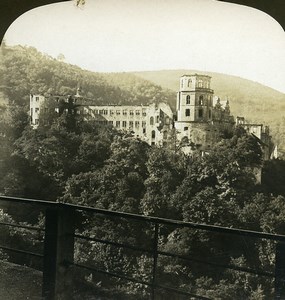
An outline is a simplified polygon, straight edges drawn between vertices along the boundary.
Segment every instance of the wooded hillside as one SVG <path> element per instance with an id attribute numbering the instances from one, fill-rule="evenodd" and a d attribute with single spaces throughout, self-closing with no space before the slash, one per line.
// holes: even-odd
<path id="1" fill-rule="evenodd" d="M 174 92 L 163 89 L 159 86 L 138 77 L 132 74 L 106 74 L 91 72 L 55 59 L 39 52 L 35 48 L 18 46 L 14 47 L 4 47 L 1 50 L 1 57 L 0 70 L 1 84 L 0 91 L 1 103 L 9 101 L 21 105 L 28 105 L 29 93 L 50 94 L 75 94 L 78 87 L 81 88 L 83 96 L 93 99 L 99 103 L 128 104 L 144 104 L 156 101 L 161 101 L 172 102 L 175 95 Z"/>

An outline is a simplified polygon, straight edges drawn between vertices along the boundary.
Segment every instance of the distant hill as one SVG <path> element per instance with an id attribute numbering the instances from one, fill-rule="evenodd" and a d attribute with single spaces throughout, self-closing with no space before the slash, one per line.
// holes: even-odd
<path id="1" fill-rule="evenodd" d="M 211 86 L 214 91 L 214 94 L 218 96 L 222 99 L 229 99 L 230 103 L 231 111 L 234 116 L 243 116 L 249 121 L 255 123 L 262 123 L 270 126 L 271 132 L 276 143 L 284 148 L 285 142 L 285 94 L 258 83 L 238 77 L 234 76 L 211 72 L 204 72 L 196 70 L 165 70 L 161 71 L 134 72 L 133 74 L 168 89 L 174 91 L 178 91 L 179 87 L 179 79 L 181 75 L 195 73 L 208 75 L 212 77 Z"/>
<path id="2" fill-rule="evenodd" d="M 0 76 L 1 80 L 0 89 L 0 103 L 4 103 L 7 99 L 11 102 L 20 105 L 29 105 L 29 93 L 47 95 L 51 94 L 70 95 L 74 95 L 79 86 L 82 91 L 82 95 L 93 100 L 99 104 L 144 104 L 163 101 L 170 102 L 175 98 L 175 93 L 169 90 L 163 89 L 158 85 L 129 73 L 117 74 L 118 73 L 106 74 L 84 70 L 76 66 L 59 61 L 47 55 L 38 52 L 35 48 L 18 46 L 10 47 L 5 46 L 5 48 L 1 48 L 0 56 Z"/>

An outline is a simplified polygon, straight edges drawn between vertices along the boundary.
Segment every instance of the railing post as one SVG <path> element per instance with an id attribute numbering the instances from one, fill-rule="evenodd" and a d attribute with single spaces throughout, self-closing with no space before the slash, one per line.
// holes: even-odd
<path id="1" fill-rule="evenodd" d="M 45 300 L 63 299 L 72 299 L 71 293 L 72 291 L 72 273 L 70 270 L 70 266 L 73 262 L 74 256 L 74 217 L 75 213 L 73 209 L 67 208 L 61 205 L 56 208 L 51 208 L 46 210 L 45 231 L 44 251 L 43 274 L 43 278 L 42 295 Z"/>
<path id="2" fill-rule="evenodd" d="M 285 299 L 285 243 L 283 242 L 278 242 L 276 245 L 275 269 L 275 300 L 281 300 Z"/>
<path id="3" fill-rule="evenodd" d="M 159 223 L 155 222 L 154 236 L 153 251 L 153 263 L 152 280 L 152 284 L 151 299 L 154 300 L 155 298 L 155 293 L 156 275 L 157 267 L 158 249 L 158 239 L 159 227 Z"/>

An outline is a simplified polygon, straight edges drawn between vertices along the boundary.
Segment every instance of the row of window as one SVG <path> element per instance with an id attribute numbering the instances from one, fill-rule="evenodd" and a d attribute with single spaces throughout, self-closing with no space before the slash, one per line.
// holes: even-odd
<path id="1" fill-rule="evenodd" d="M 201 88 L 210 88 L 210 83 L 209 81 L 205 81 L 199 80 L 197 84 L 196 83 L 196 87 Z M 192 80 L 190 79 L 188 79 L 187 82 L 185 82 L 188 88 L 189 86 L 190 88 L 191 83 L 192 85 Z M 181 82 L 181 86 L 183 89 L 184 85 L 184 80 L 182 80 Z"/>
<path id="2" fill-rule="evenodd" d="M 142 129 L 143 129 L 142 133 L 145 134 L 146 134 L 146 124 L 144 121 L 140 123 L 139 121 L 134 121 L 136 122 L 131 121 L 130 120 L 128 125 L 127 122 L 128 121 L 113 121 L 102 120 L 98 121 L 94 121 L 100 124 L 109 125 L 119 129 L 119 128 L 131 130 L 134 128 L 139 129 L 141 124 Z M 156 134 L 154 129 L 151 132 L 151 138 L 154 139 L 155 139 Z"/>
<path id="3" fill-rule="evenodd" d="M 109 125 L 115 126 L 117 128 L 130 128 L 128 129 L 137 128 L 141 128 L 139 127 L 145 128 L 146 126 L 146 122 L 144 121 L 140 122 L 140 121 L 122 121 L 107 121 Z"/>
<path id="4" fill-rule="evenodd" d="M 199 98 L 198 105 L 207 105 L 207 99 L 205 99 L 203 95 L 200 95 Z M 187 95 L 186 98 L 186 104 L 190 104 L 190 95 Z"/>
<path id="5" fill-rule="evenodd" d="M 102 110 L 96 109 L 92 111 L 95 113 L 93 114 L 106 115 L 121 115 L 121 114 L 125 116 L 127 115 L 134 116 L 134 115 L 138 116 L 143 115 L 141 116 L 146 116 L 146 109 L 138 110 L 129 110 L 125 109 L 121 110 L 119 109 L 115 110 L 109 109 L 111 110 L 105 109 L 100 109 Z"/>
<path id="6" fill-rule="evenodd" d="M 204 113 L 202 108 L 198 110 L 198 117 L 201 118 L 202 118 Z M 190 109 L 185 109 L 185 116 L 188 117 L 190 116 Z M 209 109 L 209 118 L 211 118 L 211 112 Z"/>
<path id="7" fill-rule="evenodd" d="M 150 125 L 155 125 L 155 123 L 159 123 L 160 121 L 160 116 L 153 117 L 153 116 L 149 118 Z M 165 117 L 164 121 L 166 125 L 169 125 L 170 123 L 170 119 L 169 117 Z M 105 114 L 103 110 L 103 112 L 99 114 L 104 115 L 106 115 L 106 112 Z M 143 124 L 147 123 L 145 122 L 147 121 L 142 121 Z M 130 123 L 133 123 L 133 121 L 130 121 Z M 80 111 L 77 112 L 80 114 Z M 87 113 L 87 111 L 83 112 L 86 113 Z M 123 121 L 121 122 L 125 122 L 127 121 Z M 140 121 L 136 121 L 134 122 L 138 122 Z M 96 110 L 95 113 L 96 115 Z M 119 122 L 121 121 L 116 121 Z M 118 115 L 120 115 L 119 113 Z M 112 122 L 111 120 L 110 122 Z"/>

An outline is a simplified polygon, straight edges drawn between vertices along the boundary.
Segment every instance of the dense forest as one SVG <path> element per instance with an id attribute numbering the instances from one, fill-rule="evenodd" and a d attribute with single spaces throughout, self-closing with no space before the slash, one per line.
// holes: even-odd
<path id="1" fill-rule="evenodd" d="M 140 81 L 131 75 L 125 74 L 124 84 L 117 84 L 117 75 L 99 75 L 70 66 L 38 53 L 35 49 L 18 47 L 12 48 L 3 47 L 0 74 L 6 79 L 1 87 L 2 97 L 8 104 L 3 103 L 1 107 L 0 162 L 0 194 L 4 195 L 38 199 L 84 205 L 111 210 L 133 213 L 192 222 L 283 234 L 285 233 L 285 163 L 281 159 L 263 162 L 261 149 L 257 140 L 240 128 L 217 144 L 208 155 L 201 156 L 198 151 L 185 156 L 176 140 L 170 137 L 166 147 L 151 146 L 111 127 L 99 125 L 91 121 L 85 122 L 79 114 L 63 114 L 36 129 L 30 128 L 27 107 L 29 92 L 54 93 L 72 93 L 79 84 L 88 97 L 101 98 L 108 102 L 133 101 L 146 103 L 152 101 L 170 101 L 172 93 L 146 81 Z M 272 299 L 274 291 L 272 278 L 253 275 L 226 269 L 217 270 L 204 265 L 189 264 L 187 261 L 166 257 L 157 263 L 162 284 L 176 287 L 202 296 L 217 299 Z M 230 240 L 197 230 L 162 228 L 159 234 L 160 250 L 199 258 L 212 257 L 217 264 L 236 266 L 274 272 L 274 246 L 273 242 L 238 239 Z M 86 241 L 76 244 L 75 260 L 88 265 L 96 265 L 112 272 L 118 271 L 124 274 L 133 274 L 138 278 L 146 277 L 151 267 L 151 258 L 139 252 L 134 255 L 111 246 Z M 149 228 L 124 222 L 118 223 L 102 218 L 92 219 L 82 214 L 80 231 L 91 236 L 132 244 L 142 245 L 142 240 L 151 240 Z M 147 288 L 140 284 L 122 282 L 118 279 L 111 281 L 100 275 L 85 271 L 81 278 L 90 287 L 105 289 L 117 294 L 116 299 L 149 299 Z M 39 211 L 6 208 L 0 214 L 0 222 L 26 222 L 41 226 L 45 222 Z M 40 248 L 42 240 L 36 235 L 30 235 L 24 230 L 19 232 L 14 228 L 1 228 L 1 236 L 7 242 L 19 244 L 27 249 Z M 0 258 L 17 261 L 17 257 L 3 251 Z M 256 180 L 256 170 L 262 168 L 262 182 Z"/>

